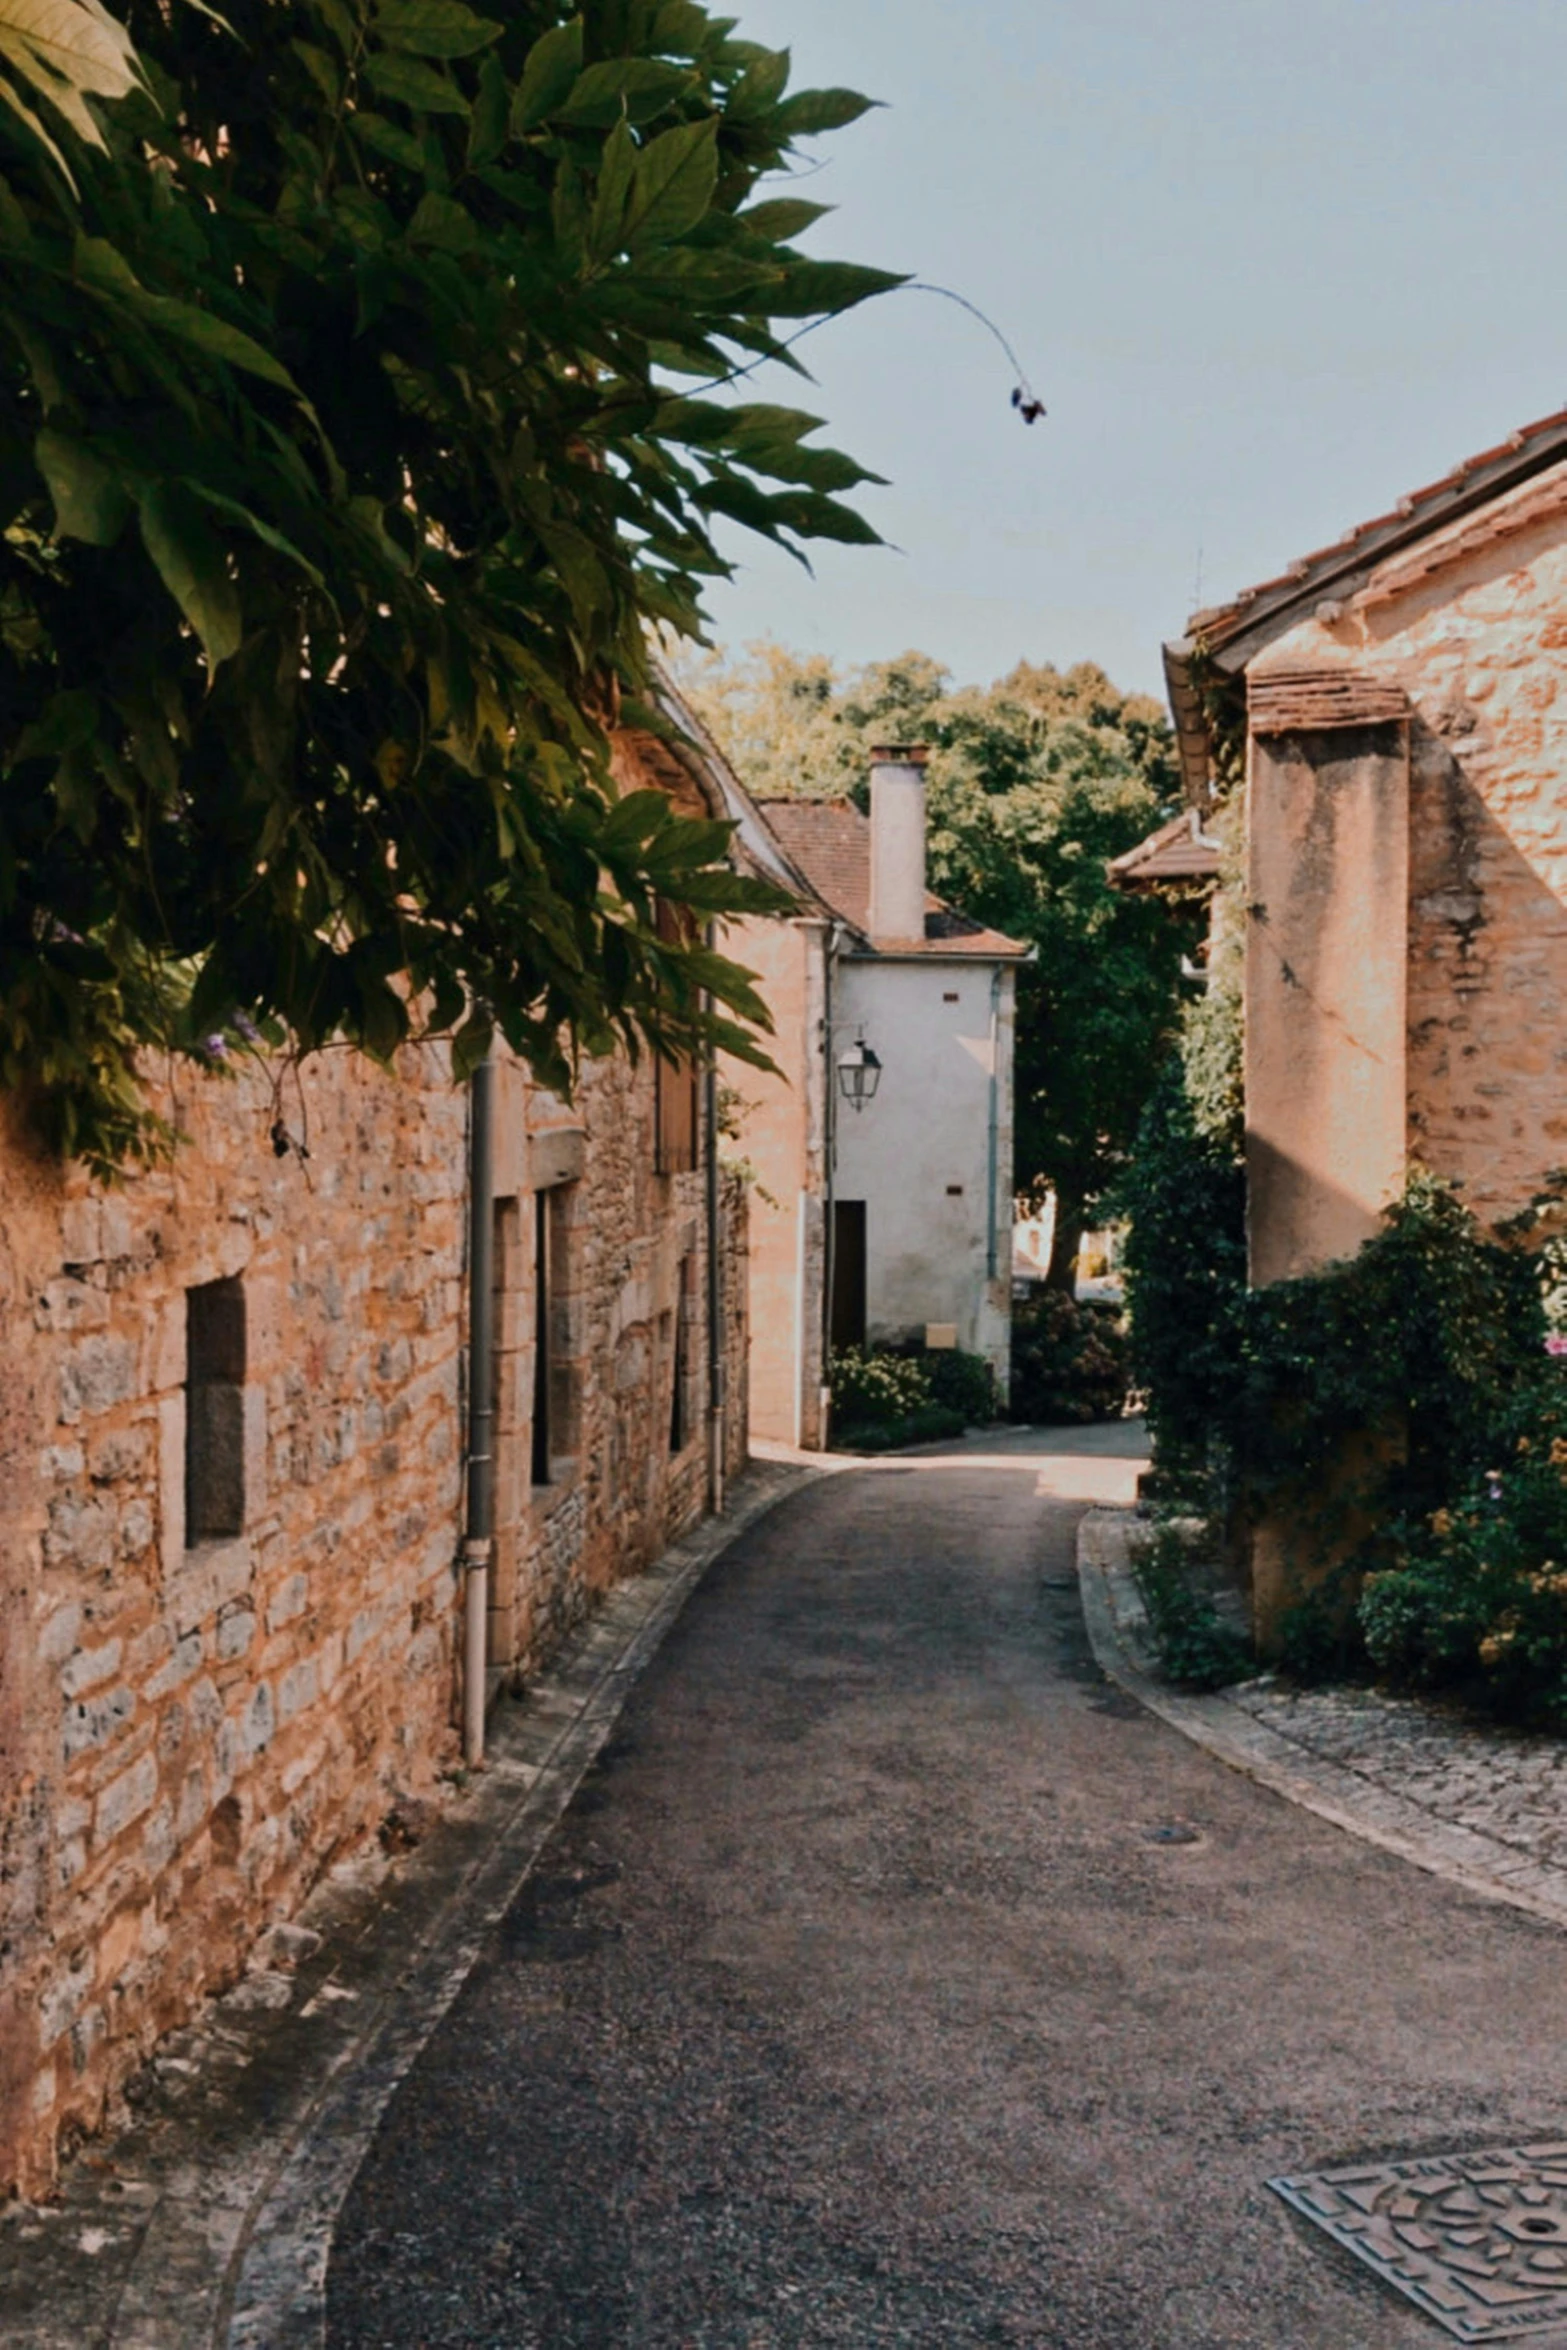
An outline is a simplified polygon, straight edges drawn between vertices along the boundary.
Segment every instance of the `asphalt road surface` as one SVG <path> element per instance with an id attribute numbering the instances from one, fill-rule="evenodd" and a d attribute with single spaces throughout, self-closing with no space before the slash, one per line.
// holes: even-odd
<path id="1" fill-rule="evenodd" d="M 390 2108 L 342 2219 L 329 2278 L 329 2350 L 839 2350 L 1002 2343 L 1063 2350 L 1441 2350 L 1444 2334 L 1284 2208 L 1264 2180 L 1334 2162 L 1567 2135 L 1567 1948 L 1558 1930 L 1467 1896 L 1265 1794 L 1194 1749 L 1103 1681 L 1088 1654 L 1073 1577 L 1073 1531 L 1085 1497 L 1125 1464 L 1072 1458 L 1073 1438 L 868 1467 L 803 1490 L 744 1537 L 692 1599 L 493 1947 Z"/>

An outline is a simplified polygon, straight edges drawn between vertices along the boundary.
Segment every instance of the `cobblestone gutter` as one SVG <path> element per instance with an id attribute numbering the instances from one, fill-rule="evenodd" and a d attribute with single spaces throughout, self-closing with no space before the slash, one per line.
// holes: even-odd
<path id="1" fill-rule="evenodd" d="M 1465 1888 L 1567 1926 L 1567 1742 L 1492 1728 L 1435 1704 L 1366 1690 L 1294 1690 L 1265 1675 L 1211 1695 L 1179 1691 L 1157 1681 L 1150 1670 L 1146 1617 L 1128 1562 L 1136 1512 L 1096 1509 L 1083 1518 L 1077 1559 L 1085 1616 L 1096 1658 L 1106 1674 L 1164 1720 L 1226 1763 L 1300 1806 Z"/>

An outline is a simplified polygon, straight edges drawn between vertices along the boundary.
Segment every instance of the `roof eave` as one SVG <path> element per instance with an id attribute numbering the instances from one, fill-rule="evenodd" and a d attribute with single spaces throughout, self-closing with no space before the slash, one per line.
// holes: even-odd
<path id="1" fill-rule="evenodd" d="M 1200 809 L 1208 806 L 1212 796 L 1209 728 L 1192 673 L 1196 650 L 1193 640 L 1189 637 L 1167 642 L 1163 648 L 1163 664 L 1187 803 Z"/>
<path id="2" fill-rule="evenodd" d="M 1256 655 L 1322 602 L 1346 600 L 1364 586 L 1378 565 L 1567 460 L 1567 411 L 1561 411 L 1513 435 L 1506 445 L 1403 502 L 1394 514 L 1348 534 L 1340 546 L 1304 560 L 1282 579 L 1245 592 L 1228 604 L 1199 612 L 1189 621 L 1186 636 L 1164 647 L 1167 684 L 1188 797 L 1202 804 L 1210 790 L 1209 730 L 1190 678 L 1196 649 L 1229 675 L 1241 674 Z"/>

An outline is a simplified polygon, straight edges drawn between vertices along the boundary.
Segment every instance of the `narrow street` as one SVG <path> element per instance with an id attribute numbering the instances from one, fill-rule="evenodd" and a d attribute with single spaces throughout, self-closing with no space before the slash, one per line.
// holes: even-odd
<path id="1" fill-rule="evenodd" d="M 392 2104 L 341 2220 L 328 2284 L 330 2350 L 776 2350 L 1011 2343 L 1062 2350 L 1434 2350 L 1439 2329 L 1297 2221 L 1263 2182 L 1325 2164 L 1562 2134 L 1567 2112 L 1567 1970 L 1557 1929 L 1470 1897 L 1286 1805 L 1204 1756 L 1105 1683 L 1087 1651 L 1072 1546 L 1084 1503 L 1126 1490 L 1126 1433 L 1009 1437 L 836 1475 L 787 1500 L 719 1562 L 668 1639 L 502 1932 Z"/>

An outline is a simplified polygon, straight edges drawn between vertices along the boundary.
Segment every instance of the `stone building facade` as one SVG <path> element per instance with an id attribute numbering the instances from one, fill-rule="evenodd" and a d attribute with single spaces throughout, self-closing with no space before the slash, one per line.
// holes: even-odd
<path id="1" fill-rule="evenodd" d="M 1525 1206 L 1567 1157 L 1567 410 L 1520 433 L 1275 579 L 1197 617 L 1166 657 L 1190 798 L 1200 810 L 1212 800 L 1212 714 L 1243 688 L 1246 712 L 1244 1061 L 1250 1266 L 1255 1283 L 1313 1271 L 1356 1251 L 1416 1164 L 1460 1184 L 1466 1204 L 1491 1224 Z M 1254 1561 L 1259 1617 L 1283 1597 L 1264 1561 Z"/>
<path id="2" fill-rule="evenodd" d="M 172 1109 L 188 1138 L 171 1168 L 138 1173 L 110 1192 L 36 1155 L 13 1123 L 0 1139 L 0 2186 L 45 2186 L 62 2146 L 95 2127 L 153 2041 L 239 1974 L 260 1933 L 293 1912 L 321 1871 L 458 1762 L 469 1097 L 434 1046 L 406 1049 L 387 1073 L 344 1051 L 321 1054 L 281 1087 L 265 1066 L 183 1081 Z M 611 1582 L 642 1567 L 708 1506 L 708 1189 L 700 1163 L 660 1169 L 658 1071 L 646 1060 L 593 1063 L 568 1108 L 507 1065 L 498 1073 L 496 1149 L 498 1526 L 489 1629 L 490 1684 L 519 1680 Z M 727 1473 L 745 1461 L 745 1196 L 726 1182 L 719 1217 Z M 298 1148 L 276 1156 L 269 1136 L 279 1115 Z"/>
<path id="3" fill-rule="evenodd" d="M 1487 1221 L 1524 1206 L 1567 1151 L 1567 516 L 1567 411 L 1520 433 L 1283 576 L 1193 619 L 1186 642 L 1169 650 L 1173 700 L 1193 797 L 1209 795 L 1208 736 L 1194 682 L 1194 657 L 1216 677 L 1244 681 L 1248 709 L 1246 1072 L 1254 1277 L 1306 1270 L 1346 1253 L 1369 1233 L 1412 1161 L 1463 1183 L 1465 1200 Z"/>

